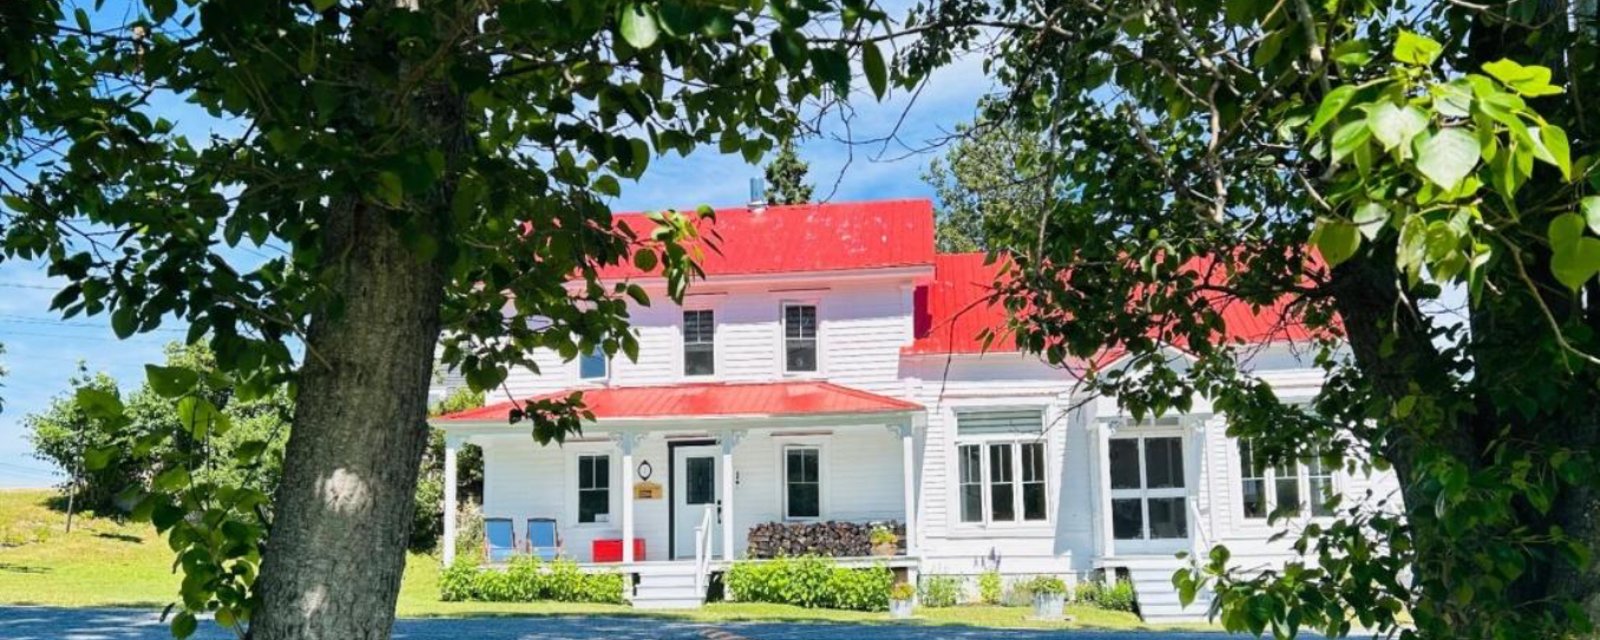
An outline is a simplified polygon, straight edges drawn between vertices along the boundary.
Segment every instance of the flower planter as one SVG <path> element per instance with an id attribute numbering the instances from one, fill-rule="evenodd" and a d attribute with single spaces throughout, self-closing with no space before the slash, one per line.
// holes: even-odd
<path id="1" fill-rule="evenodd" d="M 872 556 L 883 557 L 891 557 L 897 555 L 898 549 L 897 544 L 893 543 L 880 543 L 872 546 L 871 550 Z"/>
<path id="2" fill-rule="evenodd" d="M 913 611 L 913 600 L 890 600 L 890 614 L 893 619 L 911 619 Z"/>
<path id="3" fill-rule="evenodd" d="M 1033 597 L 1033 614 L 1036 619 L 1042 619 L 1057 620 L 1062 618 L 1064 614 L 1065 593 L 1036 593 Z"/>

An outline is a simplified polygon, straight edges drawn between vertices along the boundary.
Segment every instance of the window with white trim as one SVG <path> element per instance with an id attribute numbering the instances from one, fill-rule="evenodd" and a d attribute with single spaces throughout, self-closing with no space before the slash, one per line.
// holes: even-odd
<path id="1" fill-rule="evenodd" d="M 1330 501 L 1335 492 L 1332 471 L 1324 467 L 1319 456 L 1314 456 L 1303 462 L 1268 466 L 1264 459 L 1255 453 L 1252 441 L 1241 439 L 1238 444 L 1242 486 L 1241 505 L 1244 518 L 1263 519 L 1285 507 L 1303 516 L 1308 515 L 1318 517 L 1334 515 Z"/>
<path id="2" fill-rule="evenodd" d="M 1113 436 L 1108 442 L 1107 463 L 1110 474 L 1111 519 L 1114 540 L 1168 540 L 1188 538 L 1183 438 L 1177 435 Z"/>
<path id="3" fill-rule="evenodd" d="M 1039 409 L 965 412 L 957 413 L 957 479 L 960 521 L 967 524 L 982 525 L 1043 522 L 1048 520 L 1048 484 L 1047 446 L 1043 436 L 1043 414 Z"/>
<path id="4" fill-rule="evenodd" d="M 685 310 L 683 316 L 684 374 L 688 376 L 706 376 L 715 374 L 715 354 L 714 350 L 715 324 L 714 312 L 710 310 Z"/>
<path id="5" fill-rule="evenodd" d="M 578 467 L 577 497 L 579 523 L 609 523 L 610 503 L 609 478 L 609 455 L 600 455 L 581 455 L 577 457 Z"/>
<path id="6" fill-rule="evenodd" d="M 607 376 L 608 362 L 605 354 L 601 348 L 597 346 L 579 357 L 579 368 L 580 378 L 585 380 L 602 379 Z"/>
<path id="7" fill-rule="evenodd" d="M 785 515 L 786 519 L 812 519 L 820 517 L 820 448 L 812 446 L 789 446 L 784 449 L 784 467 L 785 489 L 784 493 Z"/>
<path id="8" fill-rule="evenodd" d="M 814 372 L 818 370 L 818 352 L 817 309 L 815 305 L 803 304 L 784 304 L 783 309 L 784 353 L 784 372 Z"/>

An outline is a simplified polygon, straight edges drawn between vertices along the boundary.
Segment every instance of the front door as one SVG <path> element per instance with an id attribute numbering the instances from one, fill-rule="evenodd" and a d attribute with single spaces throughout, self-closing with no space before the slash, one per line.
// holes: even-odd
<path id="1" fill-rule="evenodd" d="M 1184 447 L 1184 439 L 1180 433 L 1167 435 L 1113 436 L 1108 443 L 1107 462 L 1110 473 L 1110 511 L 1117 554 L 1171 553 L 1188 548 L 1189 529 Z"/>
<path id="2" fill-rule="evenodd" d="M 721 484 L 717 475 L 717 470 L 720 447 L 716 445 L 700 446 L 673 447 L 673 475 L 671 491 L 674 536 L 673 559 L 694 558 L 696 547 L 696 529 L 702 525 L 706 509 L 720 510 Z M 713 514 L 711 522 L 711 553 L 716 553 L 720 532 L 720 514 Z"/>

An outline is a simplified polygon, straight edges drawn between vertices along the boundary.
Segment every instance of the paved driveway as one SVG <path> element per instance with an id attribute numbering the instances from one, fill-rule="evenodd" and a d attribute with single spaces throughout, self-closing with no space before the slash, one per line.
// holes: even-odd
<path id="1" fill-rule="evenodd" d="M 1062 640 L 1220 640 L 1227 636 L 1206 633 L 1172 632 L 1023 631 L 905 625 L 867 625 L 788 623 L 731 623 L 710 625 L 645 618 L 615 617 L 503 617 L 455 619 L 413 619 L 397 621 L 393 638 L 407 640 L 799 640 L 933 640 L 937 639 Z M 72 609 L 37 607 L 0 607 L 0 640 L 169 640 L 170 634 L 154 613 L 127 609 Z M 204 640 L 227 640 L 235 637 L 217 626 L 204 622 L 195 637 Z"/>

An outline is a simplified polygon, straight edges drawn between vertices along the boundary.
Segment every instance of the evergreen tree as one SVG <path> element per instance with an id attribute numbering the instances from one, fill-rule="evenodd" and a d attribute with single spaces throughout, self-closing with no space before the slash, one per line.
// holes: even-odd
<path id="1" fill-rule="evenodd" d="M 765 178 L 767 185 L 767 201 L 771 204 L 782 205 L 810 203 L 814 188 L 809 182 L 809 163 L 803 161 L 799 158 L 792 140 L 785 139 L 781 144 L 778 154 L 765 168 Z"/>

